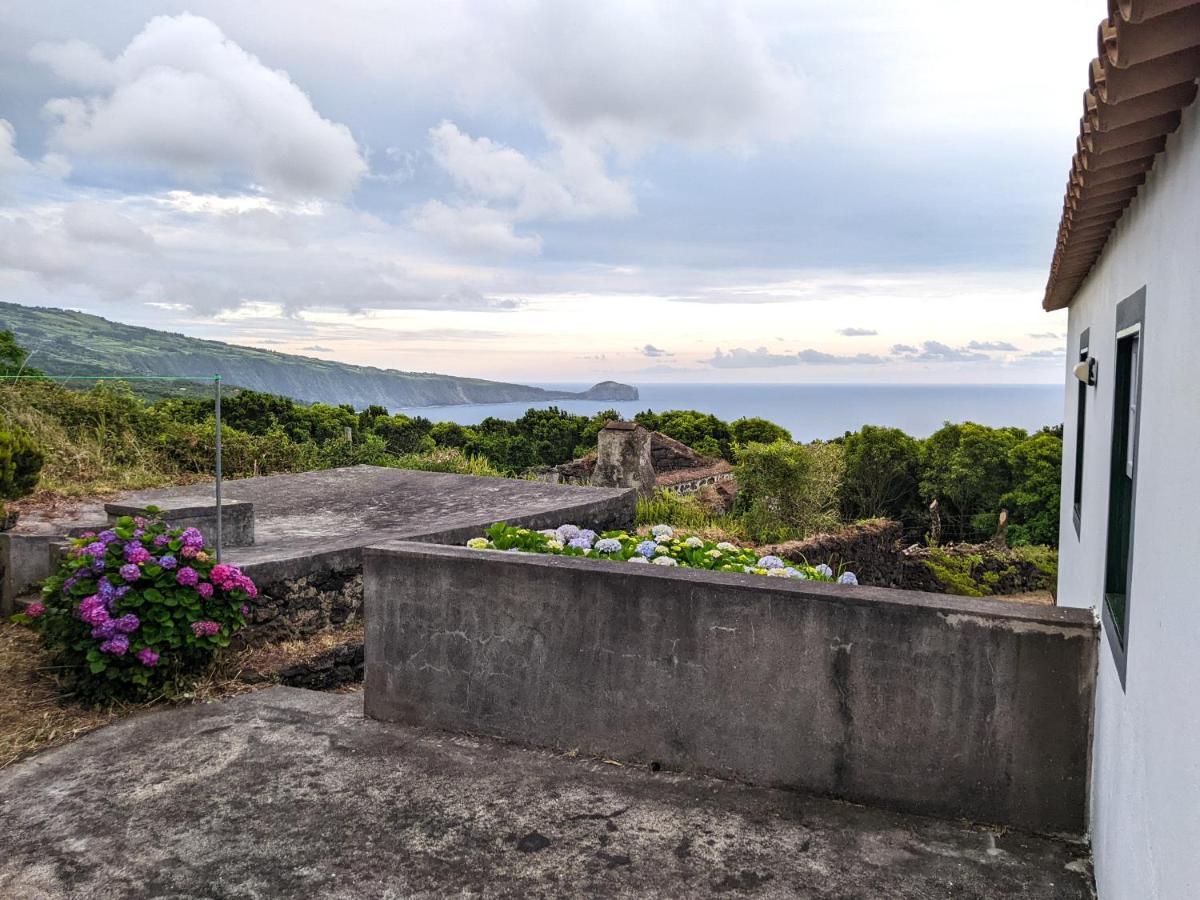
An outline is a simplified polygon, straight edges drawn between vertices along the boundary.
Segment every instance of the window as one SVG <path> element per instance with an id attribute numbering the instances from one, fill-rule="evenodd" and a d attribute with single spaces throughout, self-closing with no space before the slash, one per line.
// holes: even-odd
<path id="1" fill-rule="evenodd" d="M 1073 521 L 1077 537 L 1080 535 L 1083 485 L 1083 474 L 1086 416 L 1088 383 L 1080 380 L 1078 385 L 1077 414 L 1075 444 L 1075 456 L 1073 502 Z M 1090 329 L 1084 329 L 1080 337 L 1079 362 L 1087 362 L 1089 357 Z"/>
<path id="2" fill-rule="evenodd" d="M 1104 618 L 1122 682 L 1125 677 L 1125 656 L 1128 647 L 1130 612 L 1131 559 L 1133 547 L 1142 358 L 1144 354 L 1144 288 L 1117 306 L 1117 338 L 1114 368 L 1114 404 L 1112 434 L 1112 452 L 1109 481 L 1109 503 L 1105 584 Z"/>

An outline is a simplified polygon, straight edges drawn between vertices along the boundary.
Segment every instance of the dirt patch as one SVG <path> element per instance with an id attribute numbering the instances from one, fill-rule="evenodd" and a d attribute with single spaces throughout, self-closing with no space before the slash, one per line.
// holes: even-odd
<path id="1" fill-rule="evenodd" d="M 164 699 L 141 704 L 88 705 L 74 701 L 71 695 L 63 692 L 56 681 L 54 663 L 40 645 L 37 635 L 26 627 L 5 622 L 0 623 L 0 769 L 50 747 L 63 744 L 127 716 L 168 705 L 185 705 L 225 699 L 279 683 L 321 690 L 357 690 L 361 682 L 363 634 L 361 626 L 317 634 L 309 638 L 224 653 L 196 683 L 190 693 L 171 701 Z"/>

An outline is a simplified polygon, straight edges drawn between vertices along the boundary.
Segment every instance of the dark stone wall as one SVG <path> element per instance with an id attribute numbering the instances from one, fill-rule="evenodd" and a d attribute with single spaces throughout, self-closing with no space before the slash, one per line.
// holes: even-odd
<path id="1" fill-rule="evenodd" d="M 827 564 L 836 572 L 844 568 L 855 573 L 861 584 L 883 587 L 917 588 L 905 581 L 901 543 L 904 531 L 900 523 L 888 520 L 873 520 L 846 527 L 838 532 L 816 535 L 804 540 L 786 542 L 763 550 L 793 562 L 805 562 L 811 565 Z"/>
<path id="2" fill-rule="evenodd" d="M 251 612 L 242 639 L 248 644 L 294 639 L 308 636 L 328 628 L 350 624 L 361 617 L 363 594 L 362 568 L 345 568 L 336 570 L 317 571 L 292 579 L 280 580 L 259 585 L 259 596 L 250 602 Z"/>
<path id="3" fill-rule="evenodd" d="M 1057 832 L 1083 832 L 1097 632 L 1090 612 L 864 587 L 858 588 L 562 557 L 509 554 L 397 542 L 365 550 L 366 712 L 373 717 L 460 731 L 813 792 L 925 814 Z"/>

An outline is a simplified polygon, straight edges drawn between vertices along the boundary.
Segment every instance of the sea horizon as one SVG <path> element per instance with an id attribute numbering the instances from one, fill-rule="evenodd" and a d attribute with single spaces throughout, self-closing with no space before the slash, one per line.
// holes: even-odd
<path id="1" fill-rule="evenodd" d="M 575 414 L 590 416 L 611 408 L 627 419 L 644 410 L 690 409 L 710 413 L 726 421 L 755 416 L 768 419 L 790 430 L 796 441 L 834 438 L 869 424 L 900 428 L 914 437 L 926 437 L 947 422 L 971 421 L 995 427 L 1014 426 L 1031 431 L 1063 422 L 1063 388 L 1061 384 L 821 384 L 658 382 L 635 385 L 640 393 L 637 401 L 560 400 L 395 408 L 391 411 L 472 426 L 487 418 L 518 419 L 527 409 L 556 407 Z M 537 387 L 555 390 L 582 391 L 592 385 L 579 383 L 535 383 Z"/>

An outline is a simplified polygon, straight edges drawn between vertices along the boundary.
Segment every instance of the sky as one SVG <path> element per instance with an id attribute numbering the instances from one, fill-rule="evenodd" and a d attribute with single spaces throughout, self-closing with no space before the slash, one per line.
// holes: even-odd
<path id="1" fill-rule="evenodd" d="M 251 346 L 391 368 L 530 382 L 1059 382 L 1064 369 L 1065 313 L 1044 313 L 1040 305 L 1098 22 L 1105 10 L 1101 0 L 1051 0 L 1016 25 L 982 0 L 843 0 L 538 2 L 218 0 L 77 2 L 0 0 L 0 300 L 85 310 L 114 320 Z"/>

